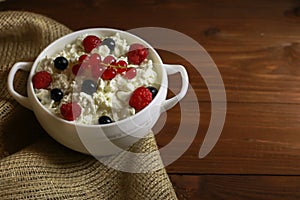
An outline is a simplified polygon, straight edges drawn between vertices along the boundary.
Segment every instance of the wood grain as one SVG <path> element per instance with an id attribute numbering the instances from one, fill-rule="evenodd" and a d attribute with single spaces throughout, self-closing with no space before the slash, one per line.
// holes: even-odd
<path id="1" fill-rule="evenodd" d="M 173 140 L 180 125 L 184 127 L 186 137 L 181 137 L 177 144 L 179 148 L 188 143 L 194 133 L 191 128 L 199 126 L 196 132 L 196 136 L 186 152 L 177 160 L 166 168 L 176 189 L 179 199 L 267 199 L 299 199 L 300 151 L 300 103 L 300 2 L 295 0 L 282 0 L 272 1 L 264 0 L 244 1 L 236 0 L 230 1 L 218 0 L 206 1 L 190 0 L 186 1 L 156 0 L 137 1 L 83 0 L 68 0 L 64 1 L 52 0 L 39 1 L 35 0 L 7 0 L 0 4 L 0 10 L 25 10 L 40 13 L 52 18 L 74 30 L 92 27 L 108 27 L 126 30 L 141 27 L 163 27 L 178 31 L 190 37 L 203 47 L 216 64 L 224 83 L 227 99 L 227 111 L 225 125 L 218 142 L 211 153 L 203 159 L 198 159 L 198 152 L 211 121 L 211 98 L 208 91 L 214 91 L 218 98 L 223 91 L 219 84 L 206 86 L 205 79 L 199 72 L 199 68 L 208 64 L 199 58 L 199 51 L 188 44 L 175 45 L 171 44 L 164 50 L 158 50 L 164 62 L 184 65 L 189 73 L 190 87 L 187 95 L 181 103 L 163 115 L 154 129 L 159 147 L 163 148 Z M 180 85 L 179 76 L 170 76 L 170 97 L 178 92 Z M 191 56 L 191 60 L 167 51 L 175 46 L 182 52 Z M 163 156 L 167 159 L 175 156 L 176 146 Z M 200 119 L 197 115 L 195 107 L 200 109 Z M 219 98 L 218 101 L 225 101 Z"/>
<path id="2" fill-rule="evenodd" d="M 187 131 L 192 127 L 199 125 L 199 129 L 193 143 L 187 151 L 175 162 L 167 167 L 168 171 L 174 173 L 179 173 L 181 172 L 198 174 L 281 174 L 300 175 L 300 142 L 300 125 L 299 121 L 300 117 L 298 110 L 300 109 L 300 105 L 271 104 L 229 103 L 224 128 L 218 142 L 210 154 L 203 159 L 198 159 L 198 153 L 210 121 L 210 103 L 200 103 L 200 120 L 194 118 L 193 110 L 195 105 L 191 102 L 183 103 L 185 112 L 190 113 L 182 116 L 179 105 L 167 113 L 167 117 L 161 116 L 167 124 L 157 133 L 157 141 L 160 148 L 171 142 L 178 130 L 179 124 L 184 127 L 186 138 L 193 133 Z M 177 145 L 178 148 L 189 142 L 183 137 Z M 167 157 L 173 157 L 172 151 L 168 151 Z"/>
<path id="3" fill-rule="evenodd" d="M 270 4 L 266 1 L 261 1 L 255 5 L 238 1 L 227 2 L 219 1 L 188 1 L 183 3 L 179 1 L 158 1 L 152 0 L 140 2 L 136 1 L 130 1 L 125 4 L 119 1 L 75 1 L 59 1 L 55 0 L 49 3 L 32 0 L 24 2 L 13 0 L 7 0 L 0 8 L 5 9 L 12 9 L 27 10 L 44 14 L 66 25 L 74 30 L 90 27 L 111 27 L 125 30 L 138 27 L 152 26 L 168 28 L 182 32 L 195 40 L 207 50 L 217 65 L 224 81 L 227 94 L 227 100 L 231 102 L 265 102 L 288 103 L 299 103 L 300 83 L 299 79 L 300 71 L 299 67 L 300 61 L 299 33 L 300 31 L 298 11 L 298 5 L 292 1 L 277 1 Z M 205 95 L 207 91 L 204 83 L 198 85 L 200 75 L 194 70 L 197 66 L 189 66 L 187 62 L 175 56 L 169 57 L 161 55 L 166 62 L 181 63 L 187 66 L 191 76 L 191 84 L 201 100 L 210 101 L 209 96 Z M 117 14 L 109 17 L 105 16 L 110 9 Z M 192 54 L 198 54 L 188 47 L 180 47 L 187 50 Z M 124 6 L 126 6 L 126 15 L 119 17 L 118 13 L 123 13 Z M 143 17 L 137 17 L 138 13 Z"/>
<path id="4" fill-rule="evenodd" d="M 293 200 L 298 200 L 300 197 L 299 183 L 300 185 L 300 177 L 288 176 L 242 176 L 244 175 L 236 176 L 229 175 L 219 176 L 213 175 L 191 176 L 171 175 L 170 178 L 174 186 L 179 200 L 188 200 L 192 199 L 203 200 L 237 199 L 266 200 L 280 200 L 284 199 Z"/>

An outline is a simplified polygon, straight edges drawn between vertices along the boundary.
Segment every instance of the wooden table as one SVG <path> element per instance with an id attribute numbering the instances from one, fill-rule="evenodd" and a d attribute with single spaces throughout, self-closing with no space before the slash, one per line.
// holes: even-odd
<path id="1" fill-rule="evenodd" d="M 225 123 L 220 137 L 215 147 L 206 157 L 199 159 L 198 155 L 201 144 L 210 124 L 211 110 L 211 100 L 203 77 L 199 74 L 194 66 L 182 57 L 166 51 L 159 51 L 165 63 L 178 63 L 184 65 L 189 73 L 191 86 L 188 94 L 185 99 L 186 107 L 191 110 L 187 115 L 189 119 L 189 123 L 199 125 L 196 137 L 187 151 L 177 160 L 166 168 L 180 200 L 187 199 L 205 199 L 209 200 L 232 199 L 263 199 L 267 200 L 292 199 L 300 199 L 300 94 L 300 6 L 299 1 L 291 0 L 283 0 L 271 1 L 263 0 L 241 1 L 235 0 L 231 1 L 219 0 L 207 1 L 189 0 L 185 1 L 151 0 L 140 1 L 70 0 L 65 1 L 51 0 L 44 1 L 32 0 L 7 0 L 0 4 L 0 10 L 23 10 L 36 12 L 52 18 L 74 30 L 92 27 L 110 27 L 125 30 L 141 27 L 162 27 L 180 32 L 190 37 L 205 48 L 216 64 L 224 82 L 227 98 L 227 111 Z M 158 145 L 162 147 L 169 143 L 177 132 L 182 114 L 180 104 L 168 111 L 165 124 L 157 136 Z M 194 118 L 193 107 L 199 104 L 200 119 Z M 191 99 L 191 91 L 195 91 L 196 95 L 196 100 Z M 191 52 L 195 49 L 185 49 Z M 219 88 L 209 88 L 215 91 Z M 174 83 L 175 88 L 180 86 Z"/>

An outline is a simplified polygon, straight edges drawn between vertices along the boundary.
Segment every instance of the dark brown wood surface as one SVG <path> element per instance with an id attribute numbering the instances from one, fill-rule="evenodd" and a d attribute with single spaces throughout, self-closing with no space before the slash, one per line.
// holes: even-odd
<path id="1" fill-rule="evenodd" d="M 187 199 L 192 200 L 249 199 L 254 200 L 267 199 L 300 199 L 300 49 L 300 1 L 294 0 L 276 0 L 228 1 L 222 0 L 204 1 L 192 0 L 182 1 L 156 0 L 136 1 L 82 0 L 69 0 L 65 1 L 51 0 L 44 1 L 32 0 L 6 0 L 0 4 L 0 10 L 24 10 L 39 13 L 50 17 L 74 30 L 92 27 L 109 27 L 125 30 L 141 27 L 161 27 L 175 30 L 187 35 L 195 40 L 205 48 L 216 64 L 224 82 L 227 98 L 227 112 L 225 124 L 220 138 L 212 152 L 203 159 L 198 159 L 198 153 L 209 125 L 211 114 L 211 102 L 207 87 L 203 79 L 192 64 L 181 57 L 165 51 L 159 51 L 165 63 L 178 63 L 184 65 L 189 73 L 191 86 L 189 91 L 184 100 L 184 109 L 189 119 L 185 126 L 199 125 L 197 135 L 189 149 L 177 160 L 166 168 L 180 200 Z M 162 128 L 157 126 L 157 142 L 160 148 L 167 145 L 176 134 L 182 116 L 180 104 L 170 110 L 164 118 L 166 122 Z M 200 119 L 195 119 L 193 113 L 195 106 L 199 106 L 200 112 Z M 187 51 L 193 53 L 196 49 L 185 47 Z M 176 82 L 171 85 L 177 89 L 180 84 Z M 195 91 L 197 99 L 191 97 Z M 183 137 L 181 143 L 186 143 Z M 168 156 L 173 157 L 172 152 Z"/>

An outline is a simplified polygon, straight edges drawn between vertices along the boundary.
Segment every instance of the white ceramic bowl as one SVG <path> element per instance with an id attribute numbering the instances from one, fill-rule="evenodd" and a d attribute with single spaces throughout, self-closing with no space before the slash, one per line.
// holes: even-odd
<path id="1" fill-rule="evenodd" d="M 8 89 L 10 93 L 20 104 L 33 111 L 38 121 L 50 136 L 60 143 L 74 150 L 84 153 L 98 156 L 114 154 L 128 148 L 129 147 L 147 134 L 155 124 L 162 112 L 171 108 L 186 95 L 188 87 L 188 76 L 184 67 L 180 65 L 170 65 L 164 64 L 156 51 L 147 42 L 136 36 L 127 32 L 115 29 L 99 28 L 95 28 L 77 31 L 64 36 L 55 41 L 43 50 L 33 63 L 29 62 L 19 62 L 14 65 L 11 70 L 8 77 Z M 39 62 L 46 56 L 51 56 L 62 50 L 66 44 L 73 42 L 76 38 L 84 34 L 100 34 L 104 36 L 109 36 L 114 34 L 118 32 L 122 38 L 126 39 L 129 44 L 134 43 L 140 43 L 149 49 L 149 58 L 153 60 L 154 66 L 157 73 L 160 86 L 158 93 L 151 103 L 141 111 L 134 115 L 125 119 L 110 124 L 100 125 L 85 125 L 67 121 L 54 115 L 46 108 L 42 105 L 36 96 L 34 90 L 32 83 L 32 78 L 35 73 L 36 68 Z M 23 96 L 16 92 L 13 86 L 14 77 L 18 70 L 30 71 L 27 86 L 27 91 L 28 97 Z M 168 80 L 167 75 L 176 73 L 179 72 L 181 76 L 182 87 L 179 93 L 175 96 L 166 100 L 168 85 Z"/>

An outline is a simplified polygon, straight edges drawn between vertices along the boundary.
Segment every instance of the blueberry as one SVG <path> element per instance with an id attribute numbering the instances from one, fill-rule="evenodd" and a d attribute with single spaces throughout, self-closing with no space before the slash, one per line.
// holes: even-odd
<path id="1" fill-rule="evenodd" d="M 152 98 L 153 100 L 156 95 L 157 95 L 158 91 L 155 87 L 149 86 L 146 88 L 149 89 L 152 94 Z"/>
<path id="2" fill-rule="evenodd" d="M 105 45 L 112 51 L 114 50 L 115 46 L 115 41 L 111 38 L 105 38 L 102 42 L 102 43 L 100 44 Z"/>
<path id="3" fill-rule="evenodd" d="M 68 65 L 68 61 L 65 57 L 61 56 L 60 57 L 56 57 L 54 61 L 54 65 L 57 69 L 62 70 L 66 69 Z"/>
<path id="4" fill-rule="evenodd" d="M 97 89 L 97 83 L 95 81 L 91 80 L 85 80 L 82 85 L 81 90 L 83 92 L 90 95 L 93 95 L 94 91 L 95 93 Z"/>
<path id="5" fill-rule="evenodd" d="M 61 89 L 55 88 L 51 90 L 50 93 L 51 99 L 55 101 L 56 102 L 58 102 L 62 99 L 64 94 L 63 93 Z"/>
<path id="6" fill-rule="evenodd" d="M 101 116 L 100 118 L 99 116 L 98 123 L 101 124 L 108 124 L 113 122 L 111 118 L 107 116 Z"/>

